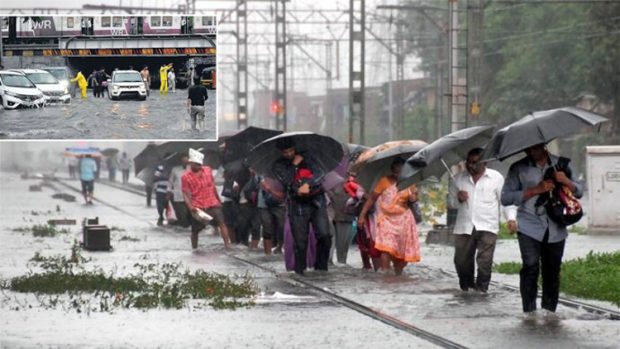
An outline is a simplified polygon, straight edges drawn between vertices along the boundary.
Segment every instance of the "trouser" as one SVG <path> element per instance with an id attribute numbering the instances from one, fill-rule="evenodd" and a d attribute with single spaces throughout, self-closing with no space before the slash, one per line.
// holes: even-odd
<path id="1" fill-rule="evenodd" d="M 70 165 L 69 168 L 69 174 L 71 179 L 77 178 L 76 177 L 76 167 Z"/>
<path id="2" fill-rule="evenodd" d="M 160 89 L 160 93 L 166 94 L 168 90 L 168 88 L 167 79 L 163 79 L 161 80 Z"/>
<path id="3" fill-rule="evenodd" d="M 159 219 L 164 219 L 164 213 L 168 205 L 168 202 L 167 193 L 156 192 L 156 202 L 157 210 L 159 217 Z"/>
<path id="4" fill-rule="evenodd" d="M 337 261 L 340 263 L 346 263 L 349 246 L 351 243 L 351 239 L 352 221 L 334 221 L 336 230 L 335 239 Z"/>
<path id="5" fill-rule="evenodd" d="M 237 234 L 238 228 L 238 223 L 239 203 L 232 201 L 226 201 L 222 203 L 222 209 L 224 217 L 225 224 L 226 224 L 230 232 L 229 232 L 231 239 L 235 242 L 237 242 L 238 232 Z"/>
<path id="6" fill-rule="evenodd" d="M 523 311 L 528 312 L 534 311 L 538 308 L 536 304 L 539 269 L 542 269 L 542 298 L 541 307 L 550 311 L 555 311 L 558 303 L 560 287 L 560 272 L 565 243 L 565 240 L 554 243 L 548 243 L 549 232 L 547 231 L 544 236 L 543 241 L 536 240 L 522 233 L 518 233 L 518 240 L 523 264 L 520 273 L 520 290 L 522 299 Z"/>
<path id="7" fill-rule="evenodd" d="M 122 179 L 124 184 L 128 183 L 129 175 L 129 170 L 122 170 Z"/>
<path id="8" fill-rule="evenodd" d="M 145 186 L 146 196 L 146 201 L 147 207 L 151 207 L 151 202 L 153 190 L 153 187 L 151 186 Z"/>
<path id="9" fill-rule="evenodd" d="M 111 167 L 108 171 L 109 177 L 109 181 L 114 182 L 115 180 L 116 173 L 116 169 L 112 168 Z"/>
<path id="10" fill-rule="evenodd" d="M 192 105 L 190 109 L 190 115 L 192 123 L 192 129 L 196 129 L 196 126 L 198 119 L 203 120 L 204 120 L 205 116 L 205 108 L 204 106 Z"/>
<path id="11" fill-rule="evenodd" d="M 81 98 L 85 99 L 86 97 L 87 99 L 87 87 L 81 87 L 80 85 Z"/>
<path id="12" fill-rule="evenodd" d="M 330 225 L 326 207 L 317 207 L 311 204 L 301 210 L 294 203 L 289 212 L 290 224 L 294 242 L 295 264 L 295 272 L 301 275 L 306 268 L 306 259 L 309 229 L 310 223 L 313 226 L 317 241 L 316 260 L 314 267 L 317 270 L 328 270 L 329 253 L 331 245 Z"/>
<path id="13" fill-rule="evenodd" d="M 174 80 L 170 80 L 168 83 L 169 89 L 170 90 L 173 92 L 175 92 L 176 86 L 176 82 Z"/>
<path id="14" fill-rule="evenodd" d="M 92 86 L 93 96 L 94 97 L 98 97 L 99 91 L 99 87 L 97 86 Z"/>
<path id="15" fill-rule="evenodd" d="M 262 226 L 263 230 L 263 239 L 270 240 L 274 243 L 279 244 L 283 244 L 284 220 L 284 213 L 285 211 L 283 206 L 275 206 L 277 207 L 261 208 L 259 209 L 259 213 Z"/>
<path id="16" fill-rule="evenodd" d="M 172 204 L 177 220 L 175 224 L 184 228 L 186 228 L 190 226 L 190 213 L 184 201 L 173 201 Z"/>
<path id="17" fill-rule="evenodd" d="M 461 234 L 455 235 L 455 248 L 454 261 L 459 279 L 460 288 L 466 291 L 471 288 L 486 292 L 490 284 L 494 251 L 496 243 L 497 235 L 487 231 L 478 231 L 474 229 L 471 235 Z M 478 264 L 477 276 L 474 281 L 475 262 Z"/>
<path id="18" fill-rule="evenodd" d="M 247 245 L 250 237 L 254 241 L 260 240 L 260 217 L 258 213 L 257 208 L 252 204 L 248 203 L 244 203 L 239 205 L 239 223 L 237 233 L 237 243 L 241 243 Z"/>

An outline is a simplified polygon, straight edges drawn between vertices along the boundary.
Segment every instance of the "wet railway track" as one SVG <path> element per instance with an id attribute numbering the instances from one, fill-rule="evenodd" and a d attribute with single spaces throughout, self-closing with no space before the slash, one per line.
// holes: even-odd
<path id="1" fill-rule="evenodd" d="M 235 260 L 270 273 L 279 279 L 293 286 L 307 289 L 328 299 L 335 303 L 350 309 L 402 331 L 444 348 L 466 348 L 466 347 L 449 339 L 424 330 L 414 325 L 387 314 L 371 308 L 316 285 L 303 277 L 292 274 L 281 274 L 276 270 L 233 254 L 226 255 Z M 562 305 L 575 309 L 579 309 L 613 320 L 620 320 L 620 312 L 595 305 L 567 298 L 561 297 L 559 301 Z M 98 183 L 143 197 L 145 193 L 138 189 L 104 181 Z M 519 293 L 518 287 L 492 281 L 493 286 L 509 291 Z M 443 273 L 452 277 L 456 277 L 454 272 L 438 268 L 422 265 L 426 269 Z M 131 212 L 122 209 L 110 203 L 95 199 L 99 202 L 123 213 L 133 216 Z M 79 189 L 60 181 L 64 186 L 74 191 L 79 191 Z M 151 221 L 147 222 L 152 225 Z"/>

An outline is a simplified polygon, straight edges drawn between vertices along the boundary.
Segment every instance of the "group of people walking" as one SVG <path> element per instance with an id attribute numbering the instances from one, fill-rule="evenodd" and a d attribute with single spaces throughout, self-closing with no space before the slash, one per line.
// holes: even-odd
<path id="1" fill-rule="evenodd" d="M 288 252 L 292 257 L 287 268 L 302 276 L 308 268 L 326 272 L 332 260 L 334 241 L 338 262 L 344 263 L 352 240 L 356 236 L 364 268 L 382 273 L 400 275 L 408 264 L 422 261 L 418 226 L 420 218 L 413 208 L 419 194 L 415 184 L 400 191 L 397 186 L 405 159 L 397 158 L 392 161 L 389 174 L 381 178 L 368 194 L 357 182 L 352 172 L 347 181 L 336 189 L 326 192 L 321 185 L 325 174 L 313 154 L 298 151 L 291 138 L 283 138 L 276 143 L 282 157 L 273 164 L 274 178 L 266 178 L 249 169 L 246 180 L 239 184 L 239 177 L 225 172 L 223 189 L 218 193 L 211 168 L 202 165 L 204 156 L 192 148 L 182 158 L 182 164 L 170 170 L 167 178 L 163 167 L 158 168 L 155 175 L 159 216 L 157 224 L 163 224 L 165 208 L 173 207 L 176 218 L 174 224 L 191 228 L 191 244 L 194 249 L 198 247 L 198 235 L 209 223 L 218 230 L 227 249 L 231 244 L 243 244 L 257 251 L 262 236 L 264 254 Z M 565 226 L 554 221 L 536 203 L 537 199 L 556 186 L 565 186 L 578 198 L 582 193 L 581 185 L 573 179 L 570 165 L 559 168 L 560 158 L 549 153 L 542 143 L 527 149 L 525 158 L 511 166 L 506 179 L 497 171 L 486 167 L 480 148 L 470 149 L 465 160 L 465 170 L 454 177 L 449 192 L 451 205 L 459 210 L 454 228 L 455 240 L 454 262 L 462 292 L 488 292 L 491 279 L 493 259 L 502 211 L 511 231 L 517 234 L 523 262 L 520 285 L 524 313 L 535 312 L 539 273 L 542 269 L 542 308 L 549 312 L 556 311 L 559 295 L 559 274 L 567 231 Z M 204 212 L 212 219 L 208 224 L 200 219 L 199 212 Z M 292 251 L 286 251 L 286 235 L 292 240 Z M 351 220 L 337 218 L 339 209 Z M 551 176 L 547 175 L 549 169 L 555 169 Z"/>

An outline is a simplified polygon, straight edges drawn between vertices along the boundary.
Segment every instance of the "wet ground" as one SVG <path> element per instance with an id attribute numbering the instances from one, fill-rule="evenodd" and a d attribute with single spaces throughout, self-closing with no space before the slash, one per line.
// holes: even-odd
<path id="1" fill-rule="evenodd" d="M 158 91 L 152 90 L 150 95 L 145 101 L 131 100 L 112 101 L 107 98 L 94 98 L 90 90 L 87 99 L 74 98 L 71 105 L 52 105 L 39 109 L 0 110 L 0 138 L 11 139 L 216 139 L 216 100 L 215 91 L 210 90 L 206 106 L 206 116 L 204 125 L 200 131 L 192 131 L 186 106 L 187 102 L 187 90 L 178 90 L 174 93 L 170 92 L 166 95 L 160 95 Z"/>
<path id="2" fill-rule="evenodd" d="M 116 269 L 121 273 L 143 256 L 162 262 L 180 262 L 192 269 L 201 269 L 234 275 L 250 274 L 264 293 L 257 298 L 257 307 L 233 311 L 197 310 L 116 310 L 112 313 L 78 314 L 60 309 L 47 310 L 37 307 L 35 297 L 5 291 L 0 296 L 0 348 L 40 347 L 79 348 L 83 347 L 128 348 L 159 347 L 168 348 L 221 347 L 274 348 L 356 348 L 365 347 L 388 348 L 433 348 L 431 343 L 335 303 L 321 293 L 289 284 L 279 256 L 268 257 L 238 248 L 229 255 L 223 251 L 221 240 L 208 232 L 201 235 L 199 252 L 190 252 L 188 232 L 155 226 L 155 208 L 146 209 L 143 197 L 97 184 L 94 192 L 99 201 L 93 206 L 85 206 L 79 199 L 73 203 L 51 199 L 56 191 L 76 194 L 56 183 L 57 191 L 45 186 L 42 192 L 28 192 L 28 186 L 40 182 L 36 180 L 21 180 L 17 174 L 3 174 L 0 189 L 0 278 L 5 279 L 25 273 L 27 260 L 37 251 L 47 254 L 66 254 L 75 238 L 79 238 L 78 227 L 72 227 L 72 235 L 52 238 L 35 238 L 30 234 L 13 232 L 12 228 L 40 223 L 52 218 L 81 218 L 99 216 L 101 222 L 124 230 L 112 232 L 113 252 L 83 252 L 106 271 Z M 423 264 L 408 267 L 404 278 L 361 272 L 357 249 L 352 248 L 349 253 L 349 265 L 334 266 L 327 275 L 311 273 L 304 279 L 312 284 L 467 347 L 484 348 L 617 348 L 620 341 L 620 322 L 605 319 L 580 310 L 559 306 L 559 321 L 536 320 L 528 323 L 521 318 L 519 296 L 515 292 L 494 288 L 486 295 L 460 293 L 452 274 L 443 271 L 439 268 L 451 269 L 451 251 L 449 247 L 424 245 Z M 498 261 L 515 260 L 513 242 L 501 243 L 496 254 Z M 579 244 L 567 243 L 567 256 L 581 253 L 591 237 L 579 236 Z M 231 254 L 284 274 L 283 279 L 268 271 L 236 260 Z M 16 303 L 35 305 L 32 309 L 12 310 Z M 132 236 L 140 241 L 120 241 L 122 236 Z M 514 284 L 517 279 L 505 277 L 503 282 Z M 70 186 L 77 187 L 78 181 L 67 181 Z M 614 245 L 608 237 L 606 246 Z"/>

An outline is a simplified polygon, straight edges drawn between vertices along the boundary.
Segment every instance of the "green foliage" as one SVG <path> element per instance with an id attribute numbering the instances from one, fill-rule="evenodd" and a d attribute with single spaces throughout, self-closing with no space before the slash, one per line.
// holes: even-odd
<path id="1" fill-rule="evenodd" d="M 15 232 L 32 232 L 33 236 L 38 237 L 54 237 L 59 234 L 67 234 L 71 231 L 65 228 L 59 229 L 52 225 L 46 224 L 36 224 L 30 227 L 20 227 L 12 229 Z"/>
<path id="2" fill-rule="evenodd" d="M 183 270 L 181 263 L 135 263 L 134 268 L 138 271 L 123 278 L 97 268 L 87 270 L 84 265 L 91 260 L 81 257 L 79 244 L 75 241 L 70 257 L 60 256 L 43 257 L 38 251 L 30 261 L 37 264 L 45 272 L 39 273 L 32 272 L 1 283 L 1 287 L 17 292 L 34 293 L 45 298 L 38 297 L 43 306 L 53 308 L 60 304 L 67 305 L 78 312 L 87 311 L 109 311 L 115 308 L 134 308 L 147 309 L 160 307 L 178 309 L 187 305 L 190 300 L 197 300 L 216 309 L 233 309 L 252 305 L 251 297 L 256 294 L 257 289 L 250 277 L 245 275 L 240 282 L 235 282 L 229 276 L 200 270 L 195 271 Z M 62 299 L 62 295 L 68 296 L 70 300 Z"/>
<path id="3" fill-rule="evenodd" d="M 499 230 L 497 238 L 501 240 L 513 240 L 517 238 L 516 233 L 515 234 L 511 234 L 508 228 L 508 226 L 506 222 L 501 222 L 499 228 Z"/>
<path id="4" fill-rule="evenodd" d="M 567 261 L 562 264 L 561 279 L 560 285 L 562 293 L 587 299 L 592 299 L 608 301 L 620 306 L 620 251 L 609 253 L 594 253 L 591 251 L 586 257 Z M 521 263 L 513 262 L 508 262 L 494 265 L 494 271 L 505 274 L 518 274 L 521 267 Z"/>
<path id="5" fill-rule="evenodd" d="M 418 198 L 419 198 L 420 209 L 423 217 L 423 221 L 433 225 L 438 223 L 437 219 L 446 213 L 447 209 L 446 204 L 446 198 L 448 193 L 448 189 L 447 185 L 443 183 L 432 184 L 428 183 L 423 185 L 418 188 L 419 192 Z"/>

